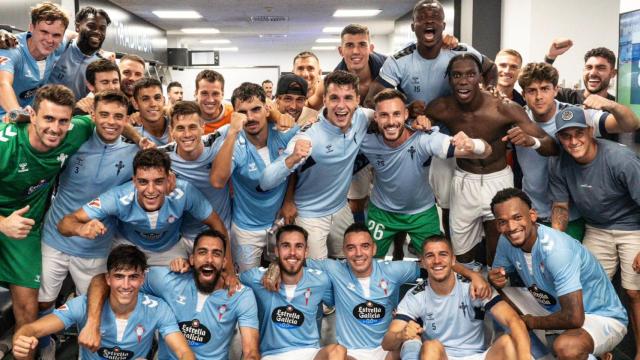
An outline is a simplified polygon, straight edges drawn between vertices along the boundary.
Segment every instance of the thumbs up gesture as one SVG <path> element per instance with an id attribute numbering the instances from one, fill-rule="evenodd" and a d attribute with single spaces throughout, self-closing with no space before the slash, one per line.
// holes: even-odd
<path id="1" fill-rule="evenodd" d="M 35 220 L 24 217 L 25 214 L 29 211 L 30 207 L 29 205 L 15 211 L 9 216 L 0 220 L 0 231 L 5 235 L 10 238 L 17 239 L 24 239 L 28 234 L 32 228 L 35 224 Z"/>

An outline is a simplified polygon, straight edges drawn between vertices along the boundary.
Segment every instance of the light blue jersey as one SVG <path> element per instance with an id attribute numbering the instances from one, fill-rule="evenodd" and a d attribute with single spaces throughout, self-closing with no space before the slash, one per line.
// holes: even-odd
<path id="1" fill-rule="evenodd" d="M 560 310 L 560 304 L 559 297 L 581 289 L 585 314 L 594 314 L 619 320 L 626 325 L 628 321 L 626 312 L 604 270 L 600 264 L 590 252 L 576 240 L 566 234 L 539 224 L 537 230 L 537 239 L 531 251 L 530 269 L 524 252 L 519 248 L 514 247 L 504 235 L 500 236 L 494 261 L 493 267 L 504 267 L 507 272 L 517 271 L 526 286 L 539 303 L 551 312 L 556 312 Z"/>
<path id="2" fill-rule="evenodd" d="M 126 326 L 121 339 L 117 336 L 117 320 L 108 300 L 105 303 L 102 310 L 100 328 L 101 340 L 99 349 L 95 353 L 81 346 L 80 358 L 84 360 L 99 360 L 103 359 L 124 360 L 146 358 L 150 350 L 156 329 L 162 337 L 179 331 L 175 316 L 167 304 L 162 299 L 139 293 L 135 308 L 126 321 Z M 52 312 L 64 323 L 65 329 L 75 325 L 80 329 L 84 326 L 87 320 L 87 301 L 86 296 L 78 296 Z"/>
<path id="3" fill-rule="evenodd" d="M 414 133 L 400 147 L 392 148 L 385 144 L 382 135 L 374 134 L 366 134 L 360 151 L 366 156 L 374 170 L 373 188 L 370 201 L 380 209 L 390 212 L 406 214 L 416 214 L 427 210 L 435 205 L 435 198 L 430 185 L 426 181 L 432 156 L 445 159 L 454 155 L 455 148 L 450 142 L 450 137 L 441 133 L 436 130 L 430 133 L 418 132 Z"/>
<path id="4" fill-rule="evenodd" d="M 29 52 L 28 47 L 28 40 L 31 36 L 30 32 L 17 34 L 16 36 L 18 43 L 17 47 L 9 49 L 0 49 L 0 56 L 9 58 L 4 64 L 0 64 L 0 71 L 4 71 L 13 74 L 13 89 L 17 99 L 21 107 L 31 105 L 35 97 L 35 93 L 39 88 L 48 83 L 49 77 L 56 62 L 66 47 L 66 43 L 63 41 L 56 50 L 45 59 L 46 63 L 44 74 L 40 73 L 38 63 Z M 0 118 L 7 112 L 0 106 Z"/>
<path id="5" fill-rule="evenodd" d="M 261 280 L 266 270 L 265 268 L 254 268 L 240 274 L 240 279 L 243 284 L 252 288 L 256 297 L 260 322 L 260 351 L 262 356 L 282 353 L 301 348 L 320 348 L 320 338 L 316 321 L 316 314 L 321 300 L 329 305 L 333 304 L 331 285 L 329 278 L 325 272 L 315 269 L 303 268 L 303 275 L 296 287 L 292 300 L 287 300 L 285 288 L 283 284 L 278 292 L 271 292 L 262 286 Z"/>
<path id="6" fill-rule="evenodd" d="M 329 122 L 323 114 L 319 115 L 319 120 L 311 125 L 306 126 L 290 141 L 283 154 L 273 163 L 265 169 L 260 183 L 261 189 L 271 189 L 285 182 L 288 175 L 295 170 L 298 176 L 295 193 L 295 203 L 300 217 L 307 218 L 315 218 L 333 214 L 345 206 L 347 202 L 347 193 L 352 180 L 353 165 L 366 132 L 369 121 L 368 114 L 361 108 L 357 108 L 352 117 L 352 125 L 345 134 L 339 128 Z M 291 170 L 285 166 L 285 159 L 292 154 L 297 139 L 309 140 L 312 145 L 311 153 L 305 160 L 297 164 Z"/>
<path id="7" fill-rule="evenodd" d="M 425 59 L 419 54 L 415 42 L 386 59 L 377 79 L 387 88 L 397 88 L 405 94 L 409 103 L 415 100 L 421 100 L 427 104 L 438 97 L 450 95 L 451 91 L 446 73 L 449 62 L 454 56 L 465 53 L 469 53 L 475 56 L 482 62 L 482 55 L 469 45 L 461 44 L 454 49 L 441 49 L 437 57 L 433 59 Z"/>
<path id="8" fill-rule="evenodd" d="M 118 220 L 118 231 L 130 242 L 146 250 L 156 252 L 164 252 L 171 248 L 179 241 L 180 235 L 179 230 L 185 214 L 190 213 L 193 217 L 202 221 L 209 217 L 213 210 L 210 204 L 194 186 L 183 180 L 177 180 L 175 189 L 172 193 L 166 196 L 160 209 L 153 212 L 148 212 L 141 207 L 137 199 L 138 193 L 131 181 L 110 190 L 82 207 L 90 218 L 102 220 L 110 216 Z"/>
<path id="9" fill-rule="evenodd" d="M 151 134 L 146 130 L 145 130 L 143 126 L 135 126 L 134 128 L 142 137 L 146 137 L 158 146 L 162 146 L 167 144 L 171 141 L 170 130 L 170 119 L 167 117 L 163 117 L 165 118 L 158 121 L 165 121 L 165 131 L 161 137 L 157 137 Z"/>
<path id="10" fill-rule="evenodd" d="M 114 218 L 105 218 L 104 223 L 108 232 L 91 240 L 80 237 L 65 237 L 58 232 L 57 225 L 64 216 L 73 212 L 94 199 L 101 194 L 119 185 L 131 180 L 133 158 L 138 150 L 137 146 L 122 138 L 111 144 L 107 144 L 102 141 L 95 130 L 92 137 L 83 144 L 76 153 L 67 160 L 67 166 L 60 175 L 56 195 L 45 217 L 42 239 L 44 243 L 66 254 L 86 258 L 106 258 L 111 247 L 111 240 L 115 232 L 116 222 Z"/>
<path id="11" fill-rule="evenodd" d="M 487 348 L 484 339 L 484 316 L 501 298 L 494 289 L 491 299 L 472 299 L 470 292 L 470 283 L 462 281 L 455 276 L 455 285 L 450 294 L 442 296 L 434 292 L 427 282 L 417 286 L 408 292 L 399 304 L 395 319 L 407 321 L 415 321 L 422 320 L 423 326 L 422 340 L 437 340 L 442 343 L 449 357 L 463 357 L 485 352 Z"/>
<path id="12" fill-rule="evenodd" d="M 141 291 L 160 297 L 167 303 L 177 318 L 179 327 L 197 358 L 207 360 L 228 360 L 231 340 L 237 323 L 240 327 L 259 328 L 256 303 L 252 289 L 242 286 L 230 299 L 226 289 L 218 290 L 208 295 L 204 295 L 197 290 L 194 278 L 192 273 L 180 274 L 171 272 L 167 267 L 152 267 L 147 273 Z M 160 340 L 158 359 L 177 359 L 167 346 L 165 342 Z"/>
<path id="13" fill-rule="evenodd" d="M 234 192 L 233 207 L 233 222 L 239 229 L 254 231 L 264 230 L 271 227 L 282 204 L 286 190 L 286 181 L 268 190 L 264 190 L 260 185 L 260 180 L 265 169 L 268 165 L 260 155 L 255 146 L 247 138 L 243 130 L 238 136 L 234 147 L 231 168 L 231 180 Z M 274 162 L 284 151 L 288 143 L 300 128 L 297 125 L 285 132 L 280 132 L 272 128 L 271 124 L 267 124 L 268 128 L 267 146 L 270 162 Z M 224 126 L 219 130 L 226 136 L 229 126 Z"/>
<path id="14" fill-rule="evenodd" d="M 77 40 L 73 40 L 65 49 L 54 66 L 49 79 L 49 83 L 64 85 L 72 90 L 77 100 L 84 98 L 89 92 L 86 83 L 86 70 L 89 64 L 100 59 L 97 52 L 91 55 L 86 55 L 77 47 Z"/>
<path id="15" fill-rule="evenodd" d="M 517 159 L 523 173 L 522 185 L 523 189 L 532 200 L 533 208 L 537 210 L 539 218 L 547 222 L 550 222 L 552 202 L 549 189 L 549 175 L 548 158 L 541 155 L 535 150 L 531 148 L 516 146 Z M 596 137 L 606 135 L 605 120 L 609 113 L 598 110 L 586 109 L 585 113 L 587 124 L 594 128 Z M 556 111 L 549 121 L 543 122 L 534 121 L 534 115 L 529 107 L 524 107 L 529 119 L 534 122 L 548 134 L 555 139 L 556 126 L 555 121 L 555 114 L 568 106 L 575 106 L 570 104 L 559 102 L 555 99 L 556 107 Z M 577 220 L 580 216 L 575 206 L 569 206 L 570 212 L 570 220 Z"/>
<path id="16" fill-rule="evenodd" d="M 307 267 L 323 270 L 329 277 L 333 287 L 336 311 L 336 333 L 338 343 L 349 349 L 370 349 L 379 347 L 393 317 L 393 312 L 398 304 L 400 287 L 406 282 L 414 282 L 420 276 L 420 269 L 417 262 L 393 261 L 376 260 L 372 262 L 373 269 L 369 279 L 369 294 L 366 295 L 359 279 L 355 277 L 346 261 L 338 261 L 329 259 L 321 260 L 306 259 Z"/>
<path id="17" fill-rule="evenodd" d="M 176 174 L 178 179 L 186 180 L 197 188 L 204 195 L 211 205 L 214 210 L 219 216 L 228 230 L 231 225 L 231 201 L 229 193 L 229 186 L 227 185 L 222 189 L 217 189 L 212 186 L 210 182 L 210 171 L 212 166 L 212 162 L 216 155 L 222 142 L 222 138 L 218 132 L 202 136 L 204 147 L 203 153 L 195 160 L 184 160 L 177 152 L 177 147 L 175 143 L 171 143 L 159 149 L 168 152 L 171 159 L 172 168 Z M 194 240 L 197 235 L 208 228 L 202 222 L 187 213 L 182 224 L 182 236 L 190 240 Z"/>

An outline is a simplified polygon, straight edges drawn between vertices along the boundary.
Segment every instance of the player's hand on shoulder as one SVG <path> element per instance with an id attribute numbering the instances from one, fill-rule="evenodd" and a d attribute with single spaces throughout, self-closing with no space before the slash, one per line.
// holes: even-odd
<path id="1" fill-rule="evenodd" d="M 426 113 L 426 108 L 427 106 L 425 102 L 420 100 L 414 100 L 408 105 L 409 115 L 410 118 L 415 118 L 419 116 L 420 115 L 425 115 Z"/>
<path id="2" fill-rule="evenodd" d="M 147 137 L 141 137 L 138 146 L 140 149 L 145 150 L 155 148 L 157 147 L 157 145 Z"/>
<path id="3" fill-rule="evenodd" d="M 505 269 L 502 267 L 496 267 L 498 268 L 493 268 L 489 270 L 488 275 L 489 280 L 491 284 L 497 288 L 502 288 L 506 286 L 507 282 L 507 277 Z"/>
<path id="4" fill-rule="evenodd" d="M 427 116 L 423 115 L 418 115 L 420 116 L 417 116 L 412 124 L 412 126 L 415 130 L 424 131 L 430 131 L 432 127 L 432 124 L 430 120 Z"/>
<path id="5" fill-rule="evenodd" d="M 0 49 L 7 49 L 14 48 L 18 46 L 18 39 L 11 33 L 5 30 L 0 30 Z M 1 59 L 0 63 L 2 63 Z"/>
<path id="6" fill-rule="evenodd" d="M 129 115 L 129 121 L 132 126 L 142 126 L 142 120 L 139 112 L 135 112 Z"/>
<path id="7" fill-rule="evenodd" d="M 22 239 L 26 238 L 32 228 L 35 224 L 35 220 L 31 219 L 23 216 L 29 211 L 29 205 L 24 207 L 13 212 L 7 217 L 0 221 L 0 232 L 1 232 L 8 237 L 14 239 Z"/>
<path id="8" fill-rule="evenodd" d="M 526 147 L 530 147 L 534 145 L 535 141 L 533 137 L 524 132 L 519 126 L 515 126 L 507 131 L 507 135 L 502 138 L 502 141 L 506 142 L 510 142 L 518 146 Z"/>
<path id="9" fill-rule="evenodd" d="M 486 86 L 482 83 L 480 83 L 480 86 L 481 90 L 487 91 L 489 93 L 495 98 L 501 101 L 502 103 L 507 104 L 510 102 L 509 98 L 495 86 L 491 85 L 486 85 Z"/>
<path id="10" fill-rule="evenodd" d="M 93 219 L 88 222 L 83 224 L 78 228 L 77 232 L 78 236 L 83 237 L 89 239 L 94 239 L 98 236 L 106 234 L 107 229 L 101 221 L 97 219 Z"/>
<path id="11" fill-rule="evenodd" d="M 235 273 L 231 274 L 223 270 L 223 273 L 222 273 L 224 281 L 225 287 L 227 290 L 229 298 L 230 297 L 234 295 L 241 287 L 241 285 L 240 281 L 238 277 Z"/>
<path id="12" fill-rule="evenodd" d="M 277 261 L 272 261 L 263 276 L 261 281 L 264 288 L 271 292 L 275 292 L 279 291 L 280 283 L 280 268 Z"/>
<path id="13" fill-rule="evenodd" d="M 448 49 L 453 49 L 457 47 L 459 43 L 459 40 L 453 35 L 448 34 L 444 34 L 442 42 L 442 47 Z"/>
<path id="14" fill-rule="evenodd" d="M 595 94 L 591 94 L 583 100 L 583 104 L 587 109 L 604 110 L 609 108 L 616 104 L 615 102 L 599 95 Z"/>
<path id="15" fill-rule="evenodd" d="M 402 336 L 405 342 L 406 341 L 416 339 L 420 340 L 420 335 L 422 334 L 423 330 L 421 326 L 417 323 L 413 321 L 409 321 L 403 330 L 402 335 Z"/>
<path id="16" fill-rule="evenodd" d="M 15 359 L 25 359 L 30 358 L 30 356 L 34 354 L 38 344 L 38 340 L 37 337 L 20 335 L 13 339 L 13 355 Z"/>
<path id="17" fill-rule="evenodd" d="M 549 59 L 554 59 L 558 56 L 563 54 L 570 49 L 573 45 L 572 39 L 564 38 L 555 38 L 552 42 L 548 51 L 546 55 Z"/>
<path id="18" fill-rule="evenodd" d="M 93 97 L 88 96 L 83 98 L 76 102 L 76 108 L 78 108 L 85 112 L 90 114 L 93 113 L 94 99 Z"/>
<path id="19" fill-rule="evenodd" d="M 172 170 L 170 170 L 167 179 L 168 185 L 166 191 L 166 195 L 170 195 L 176 188 L 176 184 L 177 180 L 175 172 Z"/>
<path id="20" fill-rule="evenodd" d="M 191 267 L 187 258 L 179 257 L 174 259 L 173 259 L 170 263 L 169 267 L 172 272 L 180 273 L 184 273 L 190 270 Z"/>

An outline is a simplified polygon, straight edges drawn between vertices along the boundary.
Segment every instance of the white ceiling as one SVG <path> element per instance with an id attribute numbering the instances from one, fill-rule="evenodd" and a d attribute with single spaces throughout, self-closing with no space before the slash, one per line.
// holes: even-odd
<path id="1" fill-rule="evenodd" d="M 320 37 L 332 37 L 321 32 L 325 26 L 344 26 L 350 23 L 360 23 L 369 26 L 373 36 L 391 34 L 394 30 L 394 22 L 411 10 L 417 0 L 396 0 L 392 1 L 370 0 L 272 0 L 268 1 L 252 0 L 181 0 L 177 1 L 155 0 L 110 0 L 114 3 L 167 31 L 169 36 L 169 46 L 186 46 L 190 48 L 237 47 L 242 51 L 278 51 L 290 49 L 308 49 L 316 45 L 315 40 Z M 196 20 L 174 20 L 160 19 L 151 12 L 155 10 L 196 10 L 204 17 Z M 362 8 L 383 9 L 378 16 L 371 18 L 333 18 L 332 13 L 339 8 L 357 9 Z M 214 27 L 220 30 L 220 34 L 212 35 L 182 35 L 179 29 L 187 27 Z M 248 18 L 252 16 L 287 16 L 289 21 L 270 23 L 251 23 Z M 203 45 L 198 42 L 203 39 L 230 39 L 232 44 L 218 45 Z M 285 34 L 287 38 L 260 38 L 259 34 Z"/>

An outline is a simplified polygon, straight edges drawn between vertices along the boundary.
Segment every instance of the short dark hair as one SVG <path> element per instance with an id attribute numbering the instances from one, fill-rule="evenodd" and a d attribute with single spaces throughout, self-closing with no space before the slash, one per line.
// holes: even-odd
<path id="1" fill-rule="evenodd" d="M 252 83 L 248 82 L 244 82 L 232 92 L 231 102 L 234 107 L 236 107 L 236 101 L 244 102 L 250 100 L 255 97 L 265 104 L 266 98 L 266 94 L 263 88 L 259 85 Z"/>
<path id="2" fill-rule="evenodd" d="M 107 270 L 108 272 L 120 270 L 131 270 L 129 269 L 144 271 L 148 268 L 146 255 L 134 245 L 126 245 L 122 244 L 115 247 L 110 251 L 107 261 Z"/>
<path id="3" fill-rule="evenodd" d="M 69 20 L 68 16 L 64 10 L 58 5 L 48 1 L 35 5 L 31 9 L 30 13 L 31 17 L 31 22 L 34 26 L 43 21 L 48 23 L 52 23 L 56 21 L 61 21 L 66 29 L 69 24 Z"/>
<path id="4" fill-rule="evenodd" d="M 195 252 L 200 240 L 205 237 L 219 238 L 222 243 L 223 253 L 223 254 L 226 253 L 226 237 L 220 231 L 213 229 L 206 229 L 198 234 L 194 240 L 193 249 L 194 254 Z"/>
<path id="5" fill-rule="evenodd" d="M 140 63 L 143 67 L 143 69 L 146 69 L 146 64 L 145 60 L 141 57 L 135 54 L 125 54 L 121 59 L 120 57 L 120 62 L 122 62 L 126 60 L 128 60 Z"/>
<path id="6" fill-rule="evenodd" d="M 497 192 L 492 199 L 490 206 L 492 212 L 495 216 L 495 206 L 499 204 L 503 203 L 513 198 L 518 198 L 522 200 L 531 210 L 532 206 L 532 201 L 526 193 L 521 190 L 514 188 L 506 188 Z"/>
<path id="7" fill-rule="evenodd" d="M 308 233 L 305 229 L 298 225 L 292 224 L 288 224 L 280 227 L 276 233 L 276 244 L 278 245 L 283 234 L 293 232 L 297 232 L 303 235 L 306 245 L 308 238 Z"/>
<path id="8" fill-rule="evenodd" d="M 463 53 L 457 55 L 450 59 L 449 63 L 445 72 L 446 76 L 448 76 L 451 80 L 451 74 L 453 65 L 457 62 L 459 61 L 468 60 L 472 60 L 477 67 L 478 71 L 478 75 L 482 76 L 482 66 L 481 62 L 476 56 L 469 53 Z"/>
<path id="9" fill-rule="evenodd" d="M 342 70 L 335 70 L 328 74 L 324 79 L 325 94 L 330 84 L 341 85 L 351 85 L 354 90 L 358 93 L 359 78 L 355 75 L 349 72 Z"/>
<path id="10" fill-rule="evenodd" d="M 496 58 L 501 55 L 509 55 L 517 58 L 520 63 L 521 66 L 523 61 L 521 54 L 517 51 L 513 49 L 507 48 L 504 49 L 502 49 L 496 54 Z"/>
<path id="11" fill-rule="evenodd" d="M 271 80 L 267 79 L 265 80 L 261 83 L 261 85 L 268 84 L 273 84 L 273 82 Z"/>
<path id="12" fill-rule="evenodd" d="M 98 109 L 97 108 L 98 103 L 103 102 L 110 103 L 114 102 L 118 103 L 127 109 L 129 105 L 129 100 L 127 96 L 120 90 L 106 90 L 95 94 L 94 100 L 94 109 Z"/>
<path id="13" fill-rule="evenodd" d="M 108 60 L 104 59 L 100 59 L 90 63 L 87 67 L 85 75 L 87 82 L 93 86 L 95 86 L 95 82 L 96 74 L 98 73 L 113 72 L 113 71 L 117 73 L 120 80 L 121 76 L 118 66 L 114 63 Z"/>
<path id="14" fill-rule="evenodd" d="M 170 82 L 167 86 L 167 92 L 169 92 L 173 87 L 177 87 L 182 88 L 182 86 L 180 82 L 174 81 L 172 82 Z"/>
<path id="15" fill-rule="evenodd" d="M 75 96 L 70 89 L 63 85 L 52 84 L 48 84 L 40 88 L 36 91 L 35 98 L 32 106 L 36 113 L 38 112 L 40 105 L 43 100 L 46 100 L 53 103 L 57 105 L 69 107 L 73 109 L 75 105 Z"/>
<path id="16" fill-rule="evenodd" d="M 558 71 L 551 65 L 547 63 L 543 62 L 537 63 L 529 63 L 525 65 L 520 74 L 518 78 L 518 82 L 520 86 L 523 91 L 534 82 L 539 82 L 546 81 L 551 83 L 554 87 L 557 86 L 559 77 Z"/>
<path id="17" fill-rule="evenodd" d="M 453 255 L 453 246 L 451 242 L 446 236 L 441 233 L 439 234 L 431 235 L 424 239 L 422 246 L 421 252 L 424 254 L 424 250 L 427 244 L 440 242 L 444 242 L 449 248 L 452 252 Z"/>
<path id="18" fill-rule="evenodd" d="M 180 116 L 185 116 L 189 115 L 196 114 L 201 118 L 201 110 L 197 103 L 193 101 L 177 101 L 173 106 L 171 110 L 171 127 L 175 126 L 174 125 L 175 119 Z"/>
<path id="19" fill-rule="evenodd" d="M 310 57 L 315 58 L 319 65 L 319 59 L 313 52 L 307 51 L 302 51 L 295 56 L 293 60 L 293 64 L 295 67 L 295 62 L 300 58 L 306 58 Z"/>
<path id="20" fill-rule="evenodd" d="M 376 94 L 374 98 L 374 102 L 376 105 L 380 102 L 393 99 L 399 99 L 404 103 L 406 103 L 407 98 L 406 97 L 403 93 L 398 90 L 390 88 L 387 88 Z"/>
<path id="21" fill-rule="evenodd" d="M 133 173 L 136 174 L 138 168 L 161 168 L 168 174 L 171 168 L 171 160 L 169 156 L 166 152 L 159 150 L 155 148 L 140 150 L 135 156 L 133 160 Z"/>
<path id="22" fill-rule="evenodd" d="M 75 16 L 75 23 L 78 24 L 87 19 L 91 14 L 95 17 L 102 16 L 106 21 L 108 27 L 111 23 L 111 19 L 105 10 L 101 9 L 97 9 L 91 6 L 85 6 L 78 11 Z"/>
<path id="23" fill-rule="evenodd" d="M 420 8 L 426 5 L 433 5 L 440 8 L 442 11 L 444 16 L 444 8 L 440 2 L 436 0 L 419 0 L 414 6 L 412 10 L 412 19 L 415 18 L 416 13 L 420 10 Z"/>
<path id="24" fill-rule="evenodd" d="M 133 94 L 133 98 L 136 99 L 138 95 L 141 90 L 154 87 L 159 87 L 161 93 L 162 91 L 162 85 L 160 81 L 156 79 L 148 77 L 144 77 L 134 83 Z"/>
<path id="25" fill-rule="evenodd" d="M 594 57 L 601 57 L 607 60 L 607 62 L 611 65 L 612 69 L 616 67 L 616 56 L 613 51 L 607 48 L 603 47 L 600 47 L 589 50 L 586 53 L 584 57 L 585 64 L 589 58 Z"/>
<path id="26" fill-rule="evenodd" d="M 213 70 L 205 69 L 198 73 L 196 77 L 195 82 L 196 91 L 198 91 L 199 87 L 199 82 L 202 80 L 213 83 L 217 81 L 221 83 L 222 86 L 224 90 L 224 86 L 225 82 L 223 75 L 218 72 Z"/>
<path id="27" fill-rule="evenodd" d="M 341 36 L 340 34 L 341 40 L 346 34 L 353 35 L 366 35 L 368 40 L 370 36 L 370 31 L 366 25 L 358 24 L 350 24 L 346 26 L 345 26 L 341 32 Z"/>
<path id="28" fill-rule="evenodd" d="M 353 233 L 365 232 L 371 235 L 369 230 L 365 224 L 360 222 L 355 222 L 348 226 L 344 233 L 344 238 L 346 238 L 348 234 Z"/>

